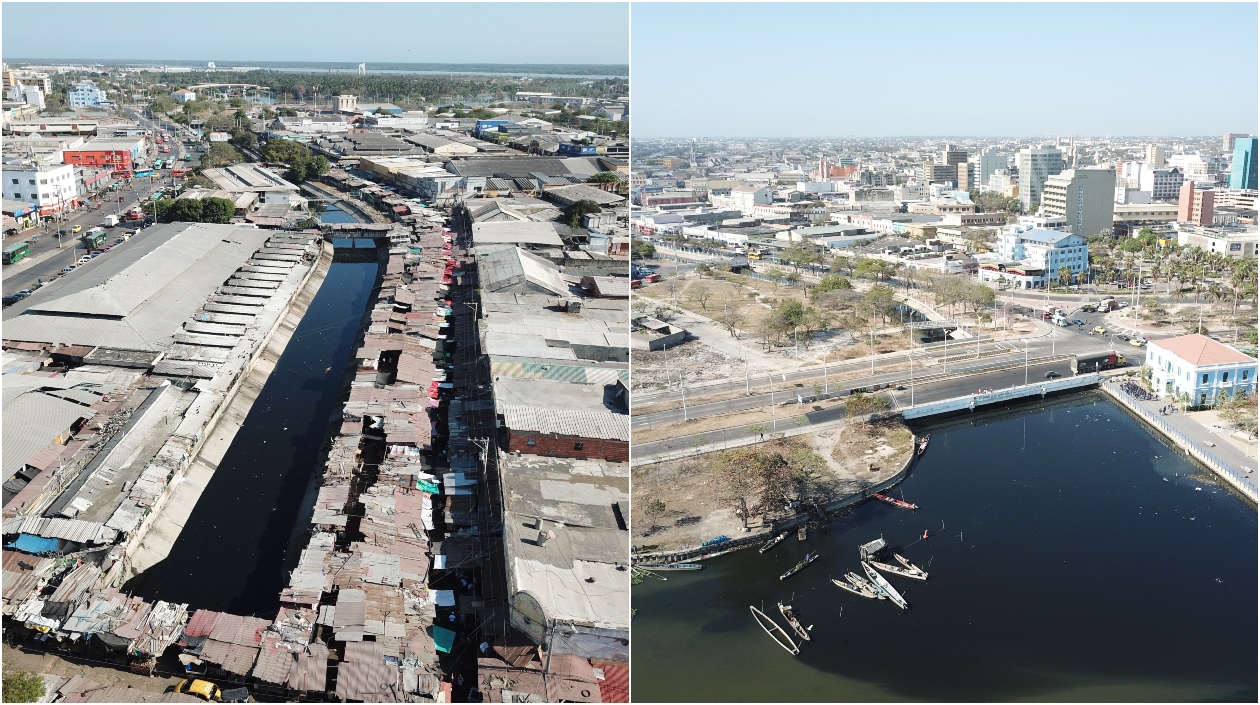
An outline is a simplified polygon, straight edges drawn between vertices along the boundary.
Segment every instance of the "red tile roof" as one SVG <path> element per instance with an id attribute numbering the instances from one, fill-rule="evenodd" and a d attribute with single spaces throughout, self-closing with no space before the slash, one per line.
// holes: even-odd
<path id="1" fill-rule="evenodd" d="M 1242 362 L 1255 362 L 1256 360 L 1232 348 L 1201 334 L 1190 334 L 1164 340 L 1154 341 L 1157 347 L 1164 349 L 1191 365 L 1201 366 Z"/>

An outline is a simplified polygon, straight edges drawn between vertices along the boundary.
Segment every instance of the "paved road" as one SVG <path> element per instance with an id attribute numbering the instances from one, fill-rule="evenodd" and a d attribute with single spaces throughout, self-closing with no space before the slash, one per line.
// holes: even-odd
<path id="1" fill-rule="evenodd" d="M 38 240 L 31 242 L 30 254 L 26 259 L 12 265 L 4 265 L 2 291 L 7 296 L 21 290 L 33 288 L 41 278 L 46 282 L 87 252 L 78 234 L 70 232 L 76 224 L 85 232 L 92 227 L 103 226 L 106 215 L 123 213 L 137 204 L 148 200 L 156 190 L 176 184 L 168 170 L 162 170 L 164 176 L 145 179 L 132 179 L 130 184 L 101 194 L 103 201 L 100 208 L 70 213 L 68 218 L 45 231 L 34 230 L 4 239 L 5 246 L 24 240 L 31 241 L 38 232 Z M 167 122 L 161 123 L 144 118 L 139 112 L 128 109 L 126 113 L 146 129 L 174 134 L 173 125 Z M 172 140 L 172 153 L 149 155 L 148 161 L 159 157 L 180 159 L 187 150 L 180 140 Z M 118 227 L 107 230 L 111 241 L 125 230 L 135 226 L 120 223 Z M 199 161 L 195 154 L 192 162 L 178 162 L 186 167 L 196 165 Z M 68 231 L 59 241 L 57 230 Z M 106 252 L 101 256 L 108 257 L 110 253 Z"/>
<path id="2" fill-rule="evenodd" d="M 1063 376 L 1072 375 L 1067 361 L 1029 364 L 1027 371 L 1022 367 L 914 385 L 913 394 L 915 403 L 920 404 L 965 396 L 983 388 L 1008 388 L 1045 379 L 1046 372 L 1053 370 Z M 646 458 L 711 444 L 717 444 L 751 435 L 750 425 L 735 427 L 634 445 L 631 452 L 635 458 Z M 827 409 L 807 404 L 778 407 L 779 418 L 772 429 L 772 423 L 765 423 L 765 433 L 792 428 L 817 425 L 835 421 L 844 417 L 844 406 L 838 405 Z M 910 405 L 911 389 L 901 391 L 889 390 L 897 409 Z M 762 395 L 766 398 L 763 403 L 768 405 L 768 395 Z"/>

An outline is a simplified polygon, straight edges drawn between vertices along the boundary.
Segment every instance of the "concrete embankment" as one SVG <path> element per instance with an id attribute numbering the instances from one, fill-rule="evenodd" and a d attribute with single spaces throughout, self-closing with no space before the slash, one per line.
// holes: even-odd
<path id="1" fill-rule="evenodd" d="M 362 223 L 377 223 L 388 222 L 379 212 L 363 203 L 337 190 L 322 184 L 315 184 L 307 182 L 302 185 L 303 190 L 319 199 L 325 200 L 355 218 Z"/>
<path id="2" fill-rule="evenodd" d="M 166 558 L 214 473 L 323 282 L 332 264 L 333 250 L 331 243 L 324 242 L 318 258 L 296 285 L 286 304 L 277 303 L 277 308 L 264 320 L 265 334 L 242 365 L 201 430 L 194 431 L 196 440 L 188 455 L 189 460 L 175 472 L 159 501 L 124 546 L 125 560 L 119 562 L 111 572 L 113 585 L 127 580 Z M 215 396 L 195 403 L 185 424 L 197 424 L 196 416 L 207 414 Z"/>
<path id="3" fill-rule="evenodd" d="M 1101 388 L 1124 408 L 1136 416 L 1149 426 L 1170 440 L 1188 456 L 1196 459 L 1250 501 L 1254 508 L 1260 500 L 1256 487 L 1246 477 L 1205 449 L 1201 445 L 1160 418 L 1131 400 L 1121 391 L 1108 384 L 1103 384 Z"/>

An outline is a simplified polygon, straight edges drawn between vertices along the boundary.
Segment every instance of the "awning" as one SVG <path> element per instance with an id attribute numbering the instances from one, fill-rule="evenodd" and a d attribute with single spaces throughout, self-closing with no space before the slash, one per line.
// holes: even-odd
<path id="1" fill-rule="evenodd" d="M 53 538 L 44 538 L 28 534 L 20 534 L 18 539 L 7 546 L 34 555 L 52 554 L 56 553 L 59 543 L 59 539 Z"/>

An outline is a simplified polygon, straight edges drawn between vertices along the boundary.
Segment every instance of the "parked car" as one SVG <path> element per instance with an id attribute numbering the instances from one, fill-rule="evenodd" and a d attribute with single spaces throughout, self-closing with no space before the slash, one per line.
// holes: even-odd
<path id="1" fill-rule="evenodd" d="M 1061 377 L 1061 374 L 1055 371 L 1051 370 L 1051 371 L 1046 372 L 1045 377 L 1047 379 L 1052 379 Z"/>
<path id="2" fill-rule="evenodd" d="M 1119 334 L 1115 337 L 1123 341 L 1129 341 L 1130 337 L 1124 334 Z"/>
<path id="3" fill-rule="evenodd" d="M 212 701 L 217 702 L 221 701 L 221 691 L 219 687 L 211 682 L 198 679 L 183 679 L 174 688 L 175 693 L 194 696 L 206 701 Z"/>
<path id="4" fill-rule="evenodd" d="M 1092 331 L 1096 334 L 1103 334 L 1107 331 L 1101 326 L 1095 326 Z"/>
<path id="5" fill-rule="evenodd" d="M 60 270 L 59 274 L 64 275 L 69 273 L 73 271 L 76 267 L 75 265 L 70 265 Z"/>
<path id="6" fill-rule="evenodd" d="M 1080 319 L 1074 319 L 1072 322 L 1073 325 L 1075 325 L 1079 326 L 1084 325 L 1084 321 Z"/>

